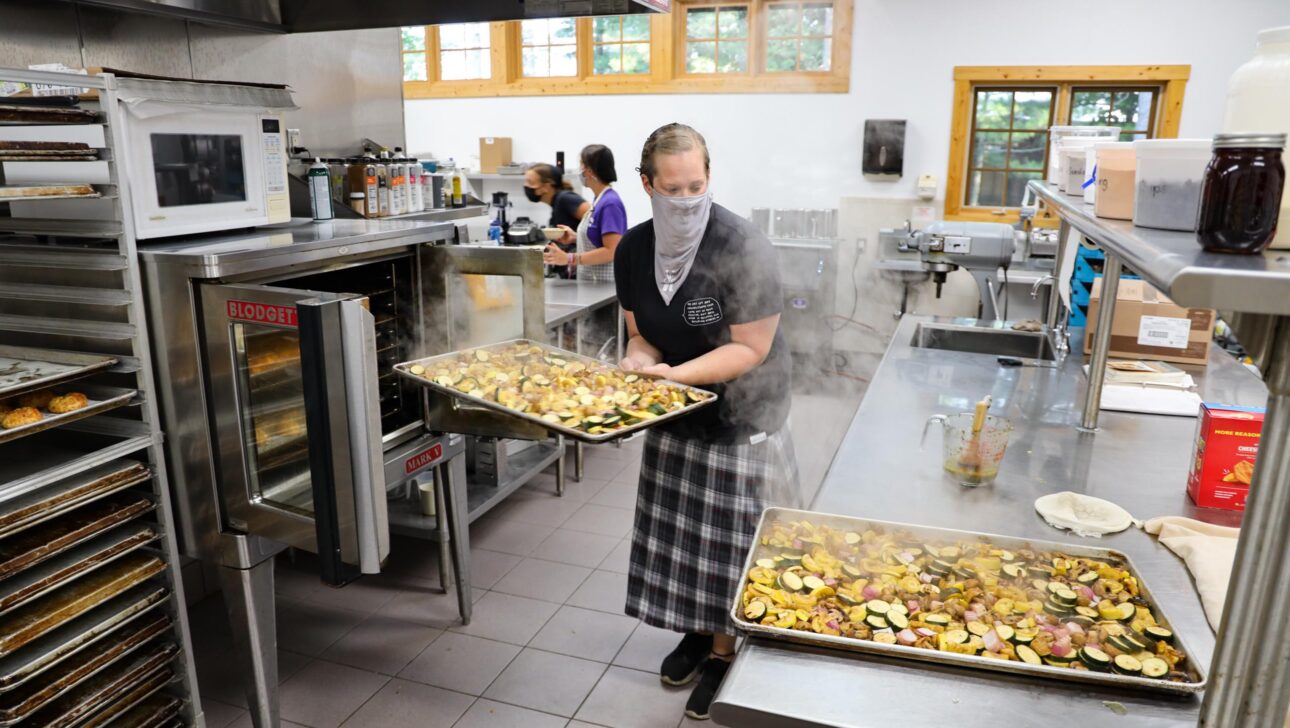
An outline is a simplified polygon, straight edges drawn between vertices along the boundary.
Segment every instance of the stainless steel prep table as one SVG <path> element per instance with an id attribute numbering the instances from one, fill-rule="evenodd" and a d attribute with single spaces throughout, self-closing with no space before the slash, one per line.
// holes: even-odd
<path id="1" fill-rule="evenodd" d="M 611 282 L 545 279 L 545 313 L 548 332 L 561 331 L 566 324 L 573 323 L 576 333 L 577 353 L 582 354 L 582 324 L 591 313 L 606 306 L 617 306 L 616 285 Z M 624 349 L 622 317 L 620 308 L 616 317 L 618 321 L 617 351 L 618 359 L 622 358 Z"/>
<path id="2" fill-rule="evenodd" d="M 1048 527 L 1032 508 L 1039 495 L 1068 490 L 1111 499 L 1142 519 L 1165 515 L 1183 515 L 1229 526 L 1240 525 L 1240 513 L 1195 508 L 1184 491 L 1196 419 L 1104 412 L 1096 436 L 1077 431 L 1086 384 L 1079 355 L 1068 357 L 1059 368 L 1003 368 L 992 356 L 911 347 L 916 325 L 936 318 L 905 315 L 812 505 L 814 510 L 941 527 L 961 528 L 1063 542 L 1079 542 L 1079 537 Z M 717 723 L 738 727 L 936 725 L 948 720 L 962 726 L 1033 725 L 1043 716 L 1061 716 L 1062 723 L 1081 724 L 1115 719 L 1104 701 L 1122 704 L 1133 726 L 1195 726 L 1201 700 L 1175 699 L 854 655 L 750 638 L 743 647 L 712 708 Z M 986 393 L 994 395 L 994 412 L 1010 418 L 1016 427 L 995 485 L 963 489 L 942 471 L 938 440 L 929 439 L 927 450 L 919 450 L 918 436 L 928 415 L 967 410 Z M 1121 550 L 1130 555 L 1201 663 L 1207 666 L 1215 644 L 1184 563 L 1139 529 L 1089 541 Z M 1207 371 L 1192 370 L 1205 400 L 1261 406 L 1267 388 L 1251 373 L 1215 347 Z"/>

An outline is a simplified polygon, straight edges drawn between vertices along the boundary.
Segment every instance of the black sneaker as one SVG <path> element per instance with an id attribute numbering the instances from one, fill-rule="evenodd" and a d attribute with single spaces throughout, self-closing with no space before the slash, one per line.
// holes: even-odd
<path id="1" fill-rule="evenodd" d="M 686 704 L 685 715 L 695 720 L 708 720 L 710 706 L 730 666 L 730 661 L 716 658 L 710 658 L 703 664 L 699 680 Z"/>
<path id="2" fill-rule="evenodd" d="M 674 650 L 664 658 L 660 670 L 661 681 L 668 685 L 679 686 L 686 685 L 696 678 L 705 659 L 712 649 L 713 636 L 693 633 L 688 633 Z"/>

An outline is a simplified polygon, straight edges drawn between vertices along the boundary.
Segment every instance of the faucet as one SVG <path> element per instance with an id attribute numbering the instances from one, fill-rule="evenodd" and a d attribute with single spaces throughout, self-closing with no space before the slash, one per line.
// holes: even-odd
<path id="1" fill-rule="evenodd" d="M 1059 316 L 1053 318 L 1055 323 L 1052 331 L 1054 338 L 1054 348 L 1059 360 L 1064 359 L 1069 350 L 1069 310 L 1060 311 Z M 1032 299 L 1037 299 L 1041 287 L 1046 283 L 1053 285 L 1057 284 L 1056 278 L 1050 274 L 1045 274 L 1033 284 L 1030 294 Z M 1060 298 L 1054 296 L 1052 299 L 1056 305 L 1060 306 Z"/>

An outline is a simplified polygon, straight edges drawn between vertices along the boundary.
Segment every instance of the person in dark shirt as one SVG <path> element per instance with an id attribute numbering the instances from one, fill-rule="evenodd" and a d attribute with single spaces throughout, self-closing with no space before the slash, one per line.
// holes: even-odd
<path id="1" fill-rule="evenodd" d="M 524 173 L 524 191 L 527 199 L 531 202 L 540 202 L 551 206 L 552 211 L 548 227 L 565 227 L 576 229 L 582 219 L 591 208 L 591 203 L 574 191 L 571 184 L 565 180 L 562 172 L 554 165 L 543 163 L 530 166 Z M 552 266 L 553 270 L 563 278 L 571 277 L 569 268 L 562 266 Z M 566 253 L 574 251 L 575 243 L 561 247 Z"/>
<path id="2" fill-rule="evenodd" d="M 614 256 L 615 281 L 629 336 L 623 367 L 714 391 L 720 396 L 715 404 L 646 431 L 630 560 L 626 612 L 651 625 L 686 633 L 679 646 L 662 661 L 661 681 L 678 686 L 700 679 L 685 708 L 688 716 L 703 720 L 733 656 L 736 637 L 728 614 L 742 583 L 742 566 L 765 506 L 798 506 L 797 468 L 787 421 L 790 403 L 791 356 L 779 325 L 782 303 L 775 253 L 766 237 L 741 217 L 714 203 L 709 188 L 709 156 L 704 138 L 689 126 L 670 124 L 655 131 L 644 144 L 639 171 L 653 211 L 653 218 L 628 230 Z"/>

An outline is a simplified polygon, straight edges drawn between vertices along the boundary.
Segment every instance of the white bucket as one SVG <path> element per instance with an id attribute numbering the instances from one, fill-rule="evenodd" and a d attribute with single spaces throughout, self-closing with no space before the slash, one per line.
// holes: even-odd
<path id="1" fill-rule="evenodd" d="M 1059 140 L 1069 137 L 1084 136 L 1094 137 L 1103 141 L 1113 141 L 1119 138 L 1120 130 L 1116 127 L 1092 126 L 1053 126 L 1049 128 L 1049 144 L 1047 182 L 1051 184 L 1058 184 L 1060 180 L 1057 169 L 1058 161 L 1058 146 Z"/>

